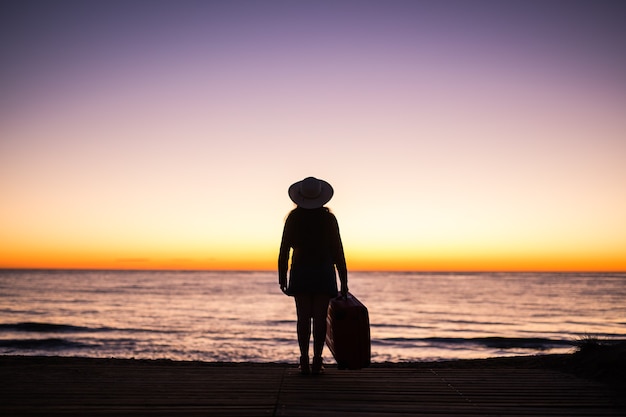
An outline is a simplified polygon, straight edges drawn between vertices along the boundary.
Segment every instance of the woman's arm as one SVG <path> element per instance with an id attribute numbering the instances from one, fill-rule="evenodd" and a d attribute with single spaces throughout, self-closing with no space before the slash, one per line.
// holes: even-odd
<path id="1" fill-rule="evenodd" d="M 332 238 L 333 252 L 333 261 L 336 267 L 340 281 L 341 286 L 341 290 L 342 295 L 346 295 L 348 291 L 348 278 L 346 261 L 339 229 L 338 223 L 335 216 L 332 214 L 333 228 Z"/>
<path id="2" fill-rule="evenodd" d="M 283 231 L 279 253 L 278 260 L 278 267 L 279 283 L 281 290 L 285 291 L 287 288 L 287 281 L 288 265 L 291 247 L 291 241 L 290 234 L 291 236 L 289 218 L 287 218 Z"/>

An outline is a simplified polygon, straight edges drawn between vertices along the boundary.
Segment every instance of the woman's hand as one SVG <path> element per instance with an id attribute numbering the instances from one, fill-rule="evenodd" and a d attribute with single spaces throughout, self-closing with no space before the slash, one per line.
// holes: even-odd
<path id="1" fill-rule="evenodd" d="M 348 288 L 347 284 L 343 284 L 342 282 L 341 287 L 341 291 L 340 289 L 341 295 L 345 298 L 347 296 L 348 292 Z"/>
<path id="2" fill-rule="evenodd" d="M 287 277 L 279 277 L 279 285 L 281 289 L 282 292 L 286 294 L 287 286 Z"/>

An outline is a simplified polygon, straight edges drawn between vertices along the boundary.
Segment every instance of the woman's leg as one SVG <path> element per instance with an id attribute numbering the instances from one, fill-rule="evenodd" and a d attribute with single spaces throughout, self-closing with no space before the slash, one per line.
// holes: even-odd
<path id="1" fill-rule="evenodd" d="M 313 316 L 313 297 L 309 295 L 295 295 L 295 299 L 297 314 L 297 334 L 299 347 L 302 358 L 307 358 L 307 364 L 308 362 L 309 348 L 311 332 L 311 320 Z"/>
<path id="2" fill-rule="evenodd" d="M 327 314 L 330 297 L 324 294 L 316 294 L 313 298 L 312 308 L 313 322 L 314 357 L 321 358 L 325 341 L 327 326 Z"/>

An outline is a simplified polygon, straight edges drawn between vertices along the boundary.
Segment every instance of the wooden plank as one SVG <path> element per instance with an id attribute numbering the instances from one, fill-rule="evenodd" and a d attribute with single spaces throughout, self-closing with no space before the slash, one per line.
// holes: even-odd
<path id="1" fill-rule="evenodd" d="M 73 360 L 33 363 L 23 361 L 12 371 L 3 365 L 0 386 L 0 409 L 3 415 L 206 415 L 273 415 L 284 367 L 209 366 L 205 364 L 141 361 L 110 361 L 77 359 Z"/>
<path id="2" fill-rule="evenodd" d="M 216 364 L 162 361 L 102 360 L 74 358 L 20 358 L 0 357 L 0 414 L 8 416 L 72 415 L 189 416 L 209 415 L 224 416 L 366 416 L 496 416 L 624 416 L 626 412 L 624 405 L 616 402 L 613 393 L 603 385 L 549 369 L 485 368 L 444 368 L 377 366 L 357 371 L 341 371 L 331 367 L 321 376 L 301 376 L 293 366 L 281 364 Z"/>
<path id="3" fill-rule="evenodd" d="M 320 379 L 304 378 L 288 373 L 282 386 L 276 415 L 291 416 L 310 416 L 357 415 L 361 416 L 408 415 L 526 415 L 582 416 L 622 415 L 603 386 L 548 370 L 480 370 L 451 370 L 370 369 L 351 372 L 330 370 Z"/>

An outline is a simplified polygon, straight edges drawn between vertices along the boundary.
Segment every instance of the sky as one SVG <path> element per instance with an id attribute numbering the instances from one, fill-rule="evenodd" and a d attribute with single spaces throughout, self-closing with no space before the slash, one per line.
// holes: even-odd
<path id="1" fill-rule="evenodd" d="M 227 269 L 275 269 L 284 219 L 293 206 L 286 193 L 289 185 L 311 175 L 331 182 L 336 193 L 328 205 L 338 218 L 349 270 L 471 271 L 501 270 L 626 271 L 626 5 L 619 1 L 398 1 L 7 1 L 0 8 L 0 268 Z"/>

